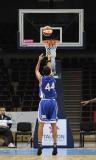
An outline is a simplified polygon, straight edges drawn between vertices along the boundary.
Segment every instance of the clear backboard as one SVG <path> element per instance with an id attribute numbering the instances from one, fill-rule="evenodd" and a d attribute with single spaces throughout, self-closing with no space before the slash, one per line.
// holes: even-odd
<path id="1" fill-rule="evenodd" d="M 42 35 L 41 37 L 42 27 L 43 27 L 47 25 L 52 27 L 54 28 L 58 28 L 60 32 L 60 42 L 58 46 L 59 47 L 79 47 L 83 47 L 83 42 L 84 24 L 84 10 L 82 9 L 19 9 L 19 30 L 18 35 L 19 47 L 24 48 L 40 47 L 44 47 L 44 45 L 42 43 Z"/>

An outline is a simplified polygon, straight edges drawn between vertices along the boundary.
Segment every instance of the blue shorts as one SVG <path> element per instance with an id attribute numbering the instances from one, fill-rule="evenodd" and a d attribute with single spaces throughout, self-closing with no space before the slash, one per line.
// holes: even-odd
<path id="1" fill-rule="evenodd" d="M 40 104 L 39 102 L 38 116 L 38 120 L 39 122 L 43 122 L 56 123 L 57 119 L 57 114 L 58 110 L 57 103 L 55 99 L 41 99 Z"/>

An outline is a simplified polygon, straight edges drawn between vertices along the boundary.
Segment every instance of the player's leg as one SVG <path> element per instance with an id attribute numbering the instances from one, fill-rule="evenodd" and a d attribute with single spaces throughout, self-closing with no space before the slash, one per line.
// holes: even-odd
<path id="1" fill-rule="evenodd" d="M 42 122 L 38 122 L 38 141 L 41 142 L 42 142 L 43 131 L 44 123 Z"/>
<path id="2" fill-rule="evenodd" d="M 41 155 L 42 153 L 42 143 L 43 131 L 44 123 L 42 122 L 38 122 L 38 148 L 37 155 Z"/>
<path id="3" fill-rule="evenodd" d="M 57 128 L 56 123 L 51 123 L 52 131 L 53 142 L 56 143 L 57 143 Z"/>
<path id="4" fill-rule="evenodd" d="M 38 114 L 38 148 L 37 155 L 41 155 L 42 153 L 42 142 L 43 132 L 44 122 L 42 118 L 43 113 L 44 115 L 43 111 L 42 106 L 43 108 L 43 102 L 42 99 L 39 103 Z"/>
<path id="5" fill-rule="evenodd" d="M 56 123 L 51 123 L 52 129 L 53 142 L 53 150 L 52 155 L 56 155 L 57 153 L 57 128 Z"/>
<path id="6" fill-rule="evenodd" d="M 52 155 L 57 155 L 57 123 L 56 125 L 57 120 L 57 116 L 58 108 L 56 100 L 52 100 L 52 102 L 51 106 L 53 109 L 54 110 L 50 113 L 52 113 L 51 116 L 51 123 L 52 129 L 53 143 L 53 150 Z"/>

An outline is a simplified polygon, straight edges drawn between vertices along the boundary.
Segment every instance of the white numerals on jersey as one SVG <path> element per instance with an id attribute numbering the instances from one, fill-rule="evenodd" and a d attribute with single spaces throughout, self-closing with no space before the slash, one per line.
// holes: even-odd
<path id="1" fill-rule="evenodd" d="M 45 87 L 46 90 L 50 91 L 50 90 L 55 88 L 55 86 L 54 82 L 51 84 L 47 83 L 47 85 Z"/>

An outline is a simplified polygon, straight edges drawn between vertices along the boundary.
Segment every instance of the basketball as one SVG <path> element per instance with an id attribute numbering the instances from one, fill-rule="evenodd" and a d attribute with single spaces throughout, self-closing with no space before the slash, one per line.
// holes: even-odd
<path id="1" fill-rule="evenodd" d="M 42 30 L 44 36 L 50 36 L 53 32 L 53 31 L 52 27 L 48 26 L 45 26 Z"/>

